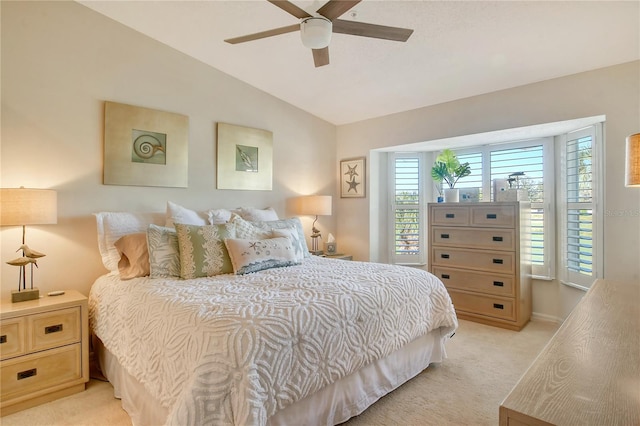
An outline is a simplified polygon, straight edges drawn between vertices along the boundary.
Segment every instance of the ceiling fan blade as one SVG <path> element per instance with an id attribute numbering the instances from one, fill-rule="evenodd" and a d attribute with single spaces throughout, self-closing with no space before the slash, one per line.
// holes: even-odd
<path id="1" fill-rule="evenodd" d="M 293 24 L 293 25 L 277 28 L 261 32 L 238 37 L 227 39 L 223 41 L 232 44 L 236 44 L 246 42 L 278 35 L 296 31 L 300 30 L 300 24 Z"/>
<path id="2" fill-rule="evenodd" d="M 285 0 L 267 0 L 271 3 L 299 19 L 303 19 L 312 16 L 301 8 L 290 2 Z"/>
<path id="3" fill-rule="evenodd" d="M 329 51 L 328 47 L 326 47 L 322 49 L 312 49 L 315 67 L 319 67 L 321 66 L 328 65 L 329 63 Z"/>
<path id="4" fill-rule="evenodd" d="M 329 19 L 329 20 L 333 20 L 337 18 L 353 7 L 362 0 L 331 0 L 317 10 L 317 13 Z"/>
<path id="5" fill-rule="evenodd" d="M 338 33 L 391 40 L 405 42 L 410 37 L 413 31 L 412 29 L 399 28 L 366 23 L 342 20 L 333 20 L 333 32 Z"/>

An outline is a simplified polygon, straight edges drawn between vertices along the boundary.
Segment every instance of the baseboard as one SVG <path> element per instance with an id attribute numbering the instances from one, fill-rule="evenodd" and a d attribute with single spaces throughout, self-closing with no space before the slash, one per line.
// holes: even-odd
<path id="1" fill-rule="evenodd" d="M 555 316 L 544 314 L 537 313 L 533 312 L 531 316 L 531 320 L 536 321 L 541 321 L 552 322 L 558 324 L 562 324 L 564 321 L 564 319 Z"/>

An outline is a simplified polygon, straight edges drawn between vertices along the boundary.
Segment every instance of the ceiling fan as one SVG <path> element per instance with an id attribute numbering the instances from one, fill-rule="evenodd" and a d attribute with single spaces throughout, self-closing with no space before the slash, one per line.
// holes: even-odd
<path id="1" fill-rule="evenodd" d="M 362 0 L 330 0 L 316 11 L 317 16 L 313 16 L 294 4 L 286 0 L 267 0 L 271 3 L 299 19 L 300 23 L 252 34 L 223 40 L 228 43 L 233 44 L 246 42 L 300 30 L 303 45 L 312 49 L 315 67 L 329 65 L 329 52 L 328 48 L 332 32 L 404 42 L 414 33 L 412 29 L 399 28 L 338 19 L 342 15 Z"/>

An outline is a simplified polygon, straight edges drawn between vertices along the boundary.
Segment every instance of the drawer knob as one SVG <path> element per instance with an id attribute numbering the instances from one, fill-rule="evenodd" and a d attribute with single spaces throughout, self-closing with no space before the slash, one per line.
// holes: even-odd
<path id="1" fill-rule="evenodd" d="M 35 376 L 37 375 L 37 368 L 32 368 L 34 369 L 27 370 L 20 372 L 17 373 L 17 380 L 20 380 Z"/>
<path id="2" fill-rule="evenodd" d="M 449 239 L 449 234 L 441 234 L 441 238 L 444 239 Z"/>
<path id="3" fill-rule="evenodd" d="M 0 338 L 0 344 L 6 343 L 7 341 L 7 335 L 1 335 Z"/>
<path id="4" fill-rule="evenodd" d="M 497 242 L 501 242 L 503 241 L 503 237 L 499 236 L 493 236 L 493 241 Z"/>
<path id="5" fill-rule="evenodd" d="M 496 264 L 503 264 L 503 259 L 493 259 L 493 263 Z"/>
<path id="6" fill-rule="evenodd" d="M 487 220 L 488 219 L 497 219 L 497 214 L 490 214 L 492 213 L 486 215 Z"/>
<path id="7" fill-rule="evenodd" d="M 504 285 L 504 283 L 499 281 L 494 281 L 493 284 L 494 286 L 503 287 Z"/>
<path id="8" fill-rule="evenodd" d="M 450 275 L 448 274 L 443 274 L 441 275 L 442 279 L 450 279 Z"/>
<path id="9" fill-rule="evenodd" d="M 494 308 L 499 309 L 504 309 L 504 305 L 503 304 L 499 304 L 495 303 L 493 305 Z"/>
<path id="10" fill-rule="evenodd" d="M 446 213 L 445 216 L 447 218 L 455 218 L 455 214 L 453 213 Z"/>
<path id="11" fill-rule="evenodd" d="M 441 254 L 441 258 L 445 259 L 449 259 L 450 257 L 450 255 L 448 254 Z"/>
<path id="12" fill-rule="evenodd" d="M 63 325 L 61 324 L 55 324 L 57 325 L 53 325 L 45 327 L 44 332 L 45 330 L 45 334 L 48 334 L 60 332 L 63 330 Z"/>

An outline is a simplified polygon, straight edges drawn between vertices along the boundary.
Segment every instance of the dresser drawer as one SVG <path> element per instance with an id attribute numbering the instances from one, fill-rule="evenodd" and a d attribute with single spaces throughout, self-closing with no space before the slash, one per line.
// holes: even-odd
<path id="1" fill-rule="evenodd" d="M 81 344 L 79 343 L 4 361 L 0 364 L 2 388 L 0 394 L 0 400 L 5 401 L 27 395 L 34 396 L 35 393 L 82 378 Z"/>
<path id="2" fill-rule="evenodd" d="M 456 311 L 468 312 L 470 313 L 508 320 L 516 320 L 514 299 L 510 299 L 498 297 L 487 296 L 467 293 L 450 290 L 449 292 Z"/>
<path id="3" fill-rule="evenodd" d="M 433 225 L 448 225 L 465 226 L 470 224 L 470 211 L 469 207 L 442 205 L 432 207 L 430 220 Z"/>
<path id="4" fill-rule="evenodd" d="M 51 311 L 33 315 L 27 317 L 28 324 L 27 325 L 28 334 L 27 351 L 39 351 L 73 343 L 79 342 L 81 338 L 81 314 L 79 306 L 73 308 Z"/>
<path id="5" fill-rule="evenodd" d="M 437 266 L 457 267 L 481 271 L 505 274 L 513 274 L 515 271 L 515 252 L 497 252 L 451 248 L 446 248 L 434 247 L 432 250 L 432 265 Z"/>
<path id="6" fill-rule="evenodd" d="M 25 347 L 25 319 L 21 317 L 5 320 L 4 319 L 0 325 L 0 359 L 4 360 L 5 359 L 24 354 L 26 352 Z"/>
<path id="7" fill-rule="evenodd" d="M 473 206 L 471 212 L 471 225 L 476 226 L 499 227 L 514 228 L 516 223 L 516 209 L 514 205 L 492 205 L 488 206 Z"/>
<path id="8" fill-rule="evenodd" d="M 511 297 L 515 296 L 514 278 L 512 276 L 482 273 L 473 271 L 469 271 L 443 267 L 434 267 L 433 274 L 441 280 L 448 289 L 458 289 L 495 295 Z"/>
<path id="9" fill-rule="evenodd" d="M 435 245 L 448 246 L 460 246 L 472 248 L 484 248 L 496 250 L 515 250 L 515 230 L 510 229 L 468 228 L 444 227 L 438 227 L 434 226 L 431 230 L 431 243 Z"/>

